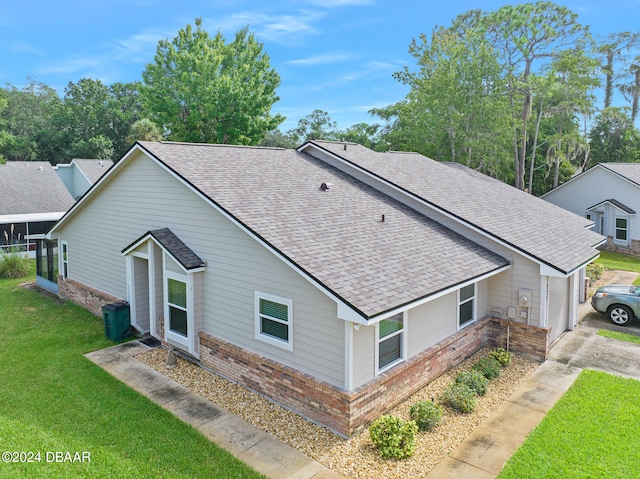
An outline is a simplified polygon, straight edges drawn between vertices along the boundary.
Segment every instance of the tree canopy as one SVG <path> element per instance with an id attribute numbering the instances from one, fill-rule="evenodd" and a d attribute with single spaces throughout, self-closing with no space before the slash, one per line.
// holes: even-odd
<path id="1" fill-rule="evenodd" d="M 267 131 L 273 130 L 284 120 L 283 116 L 270 114 L 273 104 L 279 99 L 275 92 L 281 78 L 270 65 L 269 56 L 263 52 L 263 46 L 246 27 L 238 31 L 233 41 L 227 43 L 219 31 L 213 38 L 203 29 L 201 19 L 196 19 L 194 28 L 188 24 L 172 41 L 164 40 L 159 42 L 154 62 L 147 65 L 143 73 L 142 98 L 152 120 L 159 125 L 169 139 L 178 141 L 251 145 L 257 144 Z"/>

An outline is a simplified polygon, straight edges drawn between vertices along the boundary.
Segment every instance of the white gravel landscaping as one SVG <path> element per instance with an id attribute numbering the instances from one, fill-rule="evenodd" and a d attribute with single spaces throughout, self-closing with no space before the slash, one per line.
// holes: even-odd
<path id="1" fill-rule="evenodd" d="M 479 397 L 476 410 L 468 414 L 457 413 L 445 407 L 443 413 L 442 424 L 432 432 L 418 432 L 417 437 L 417 446 L 413 457 L 402 460 L 384 460 L 380 458 L 366 430 L 347 440 L 333 433 L 324 427 L 314 424 L 255 393 L 179 357 L 176 369 L 168 370 L 165 366 L 167 349 L 157 348 L 135 356 L 138 360 L 274 436 L 329 468 L 349 478 L 391 478 L 424 477 L 480 424 L 496 410 L 539 365 L 536 361 L 514 354 L 510 365 L 503 369 L 499 377 L 491 382 L 485 397 Z M 469 369 L 473 363 L 486 354 L 490 349 L 484 349 L 441 376 L 394 409 L 389 413 L 409 420 L 409 406 L 418 401 L 436 399 L 461 369 Z"/>

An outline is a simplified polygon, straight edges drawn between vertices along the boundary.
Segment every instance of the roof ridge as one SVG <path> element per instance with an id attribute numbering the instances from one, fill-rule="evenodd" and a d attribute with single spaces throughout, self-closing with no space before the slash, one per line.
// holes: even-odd
<path id="1" fill-rule="evenodd" d="M 189 142 L 167 141 L 162 141 L 158 142 L 141 142 L 144 143 L 158 143 L 166 145 L 196 146 L 209 147 L 234 148 L 251 149 L 274 150 L 286 150 L 286 148 L 280 147 L 273 147 L 254 145 L 242 145 L 220 144 L 197 143 Z"/>

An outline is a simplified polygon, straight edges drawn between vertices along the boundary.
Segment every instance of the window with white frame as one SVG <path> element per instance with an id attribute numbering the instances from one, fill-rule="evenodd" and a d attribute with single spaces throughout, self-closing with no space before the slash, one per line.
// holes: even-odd
<path id="1" fill-rule="evenodd" d="M 169 331 L 185 337 L 189 337 L 188 323 L 187 282 L 169 276 L 167 279 L 167 301 L 169 317 L 168 325 Z"/>
<path id="2" fill-rule="evenodd" d="M 260 340 L 279 347 L 292 351 L 293 349 L 293 302 L 289 299 L 276 296 L 265 293 L 255 292 L 255 337 Z"/>
<path id="3" fill-rule="evenodd" d="M 475 308 L 476 286 L 475 282 L 458 290 L 458 327 L 461 328 L 475 321 L 475 315 L 476 317 Z"/>
<path id="4" fill-rule="evenodd" d="M 625 243 L 628 241 L 628 219 L 623 217 L 616 217 L 615 222 L 615 241 Z"/>
<path id="5" fill-rule="evenodd" d="M 63 278 L 67 278 L 68 276 L 68 244 L 66 241 L 62 241 L 62 274 Z"/>
<path id="6" fill-rule="evenodd" d="M 391 317 L 380 321 L 377 325 L 377 346 L 378 373 L 391 367 L 402 360 L 404 356 L 403 345 L 404 321 L 404 317 L 403 313 L 399 313 Z"/>

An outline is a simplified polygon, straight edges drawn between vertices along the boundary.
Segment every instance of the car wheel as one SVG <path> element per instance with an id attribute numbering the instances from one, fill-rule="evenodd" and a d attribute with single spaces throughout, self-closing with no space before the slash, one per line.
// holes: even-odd
<path id="1" fill-rule="evenodd" d="M 633 317 L 633 313 L 629 307 L 622 305 L 612 305 L 607 311 L 607 313 L 612 322 L 618 325 L 626 325 Z"/>

